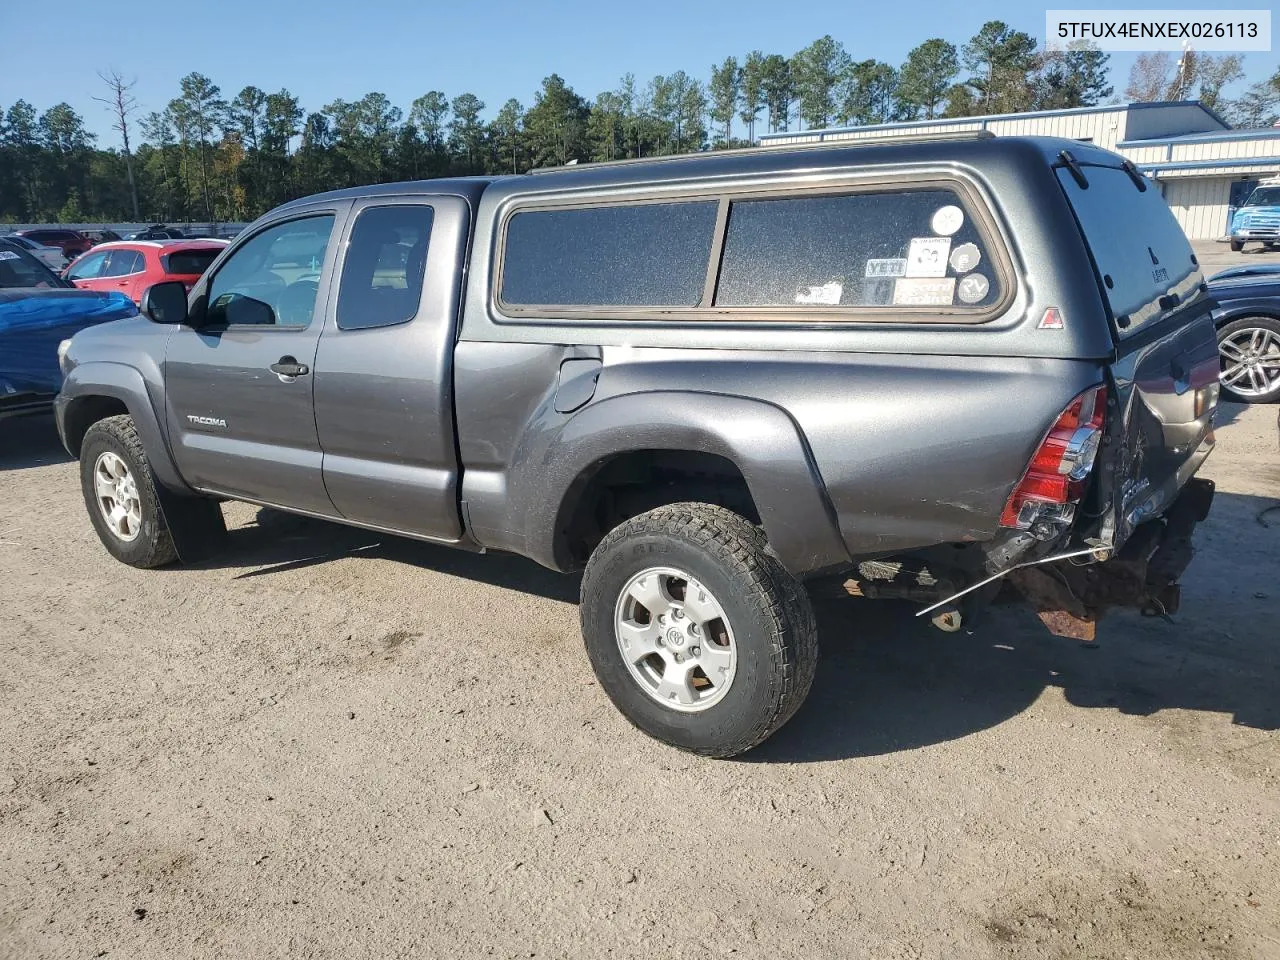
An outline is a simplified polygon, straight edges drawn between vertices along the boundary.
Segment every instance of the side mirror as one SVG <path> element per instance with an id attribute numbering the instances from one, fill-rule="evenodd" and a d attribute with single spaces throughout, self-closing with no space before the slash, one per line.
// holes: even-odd
<path id="1" fill-rule="evenodd" d="M 180 324 L 186 322 L 188 315 L 187 290 L 181 281 L 168 281 L 153 285 L 144 292 L 140 305 L 140 312 L 152 322 L 164 324 Z"/>

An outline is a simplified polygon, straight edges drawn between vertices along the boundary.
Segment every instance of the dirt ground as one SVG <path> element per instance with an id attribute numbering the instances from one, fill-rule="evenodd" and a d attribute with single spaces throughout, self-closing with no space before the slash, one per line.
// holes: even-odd
<path id="1" fill-rule="evenodd" d="M 1275 407 L 1226 406 L 1207 473 L 1220 487 L 1174 623 L 1118 614 L 1095 648 L 1049 637 L 1026 612 L 1001 610 L 976 634 L 943 635 L 911 618 L 909 609 L 848 601 L 820 604 L 823 658 L 809 703 L 775 738 L 736 762 L 702 761 L 654 743 L 629 727 L 594 684 L 577 630 L 576 583 L 512 557 L 478 557 L 232 505 L 229 547 L 205 566 L 143 572 L 115 563 L 99 545 L 84 514 L 75 472 L 43 418 L 0 427 L 0 958 L 664 957 L 1001 958 L 1280 958 L 1280 509 L 1280 466 Z"/>

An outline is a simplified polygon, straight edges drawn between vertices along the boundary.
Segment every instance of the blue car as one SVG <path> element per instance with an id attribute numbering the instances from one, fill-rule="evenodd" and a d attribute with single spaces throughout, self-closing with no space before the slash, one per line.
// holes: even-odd
<path id="1" fill-rule="evenodd" d="M 1253 403 L 1271 403 L 1280 400 L 1280 273 L 1264 272 L 1255 274 L 1217 275 L 1209 281 L 1209 291 L 1216 304 L 1213 313 L 1217 334 L 1220 359 L 1220 380 L 1224 394 L 1233 401 Z"/>
<path id="2" fill-rule="evenodd" d="M 1233 215 L 1230 226 L 1230 246 L 1232 251 L 1240 252 L 1248 241 L 1261 242 L 1268 250 L 1280 244 L 1280 181 L 1266 181 L 1253 190 L 1242 206 Z"/>
<path id="3" fill-rule="evenodd" d="M 62 382 L 58 361 L 58 343 L 86 327 L 134 315 L 137 307 L 123 293 L 80 290 L 56 275 L 23 248 L 0 237 L 0 419 L 49 410 Z"/>

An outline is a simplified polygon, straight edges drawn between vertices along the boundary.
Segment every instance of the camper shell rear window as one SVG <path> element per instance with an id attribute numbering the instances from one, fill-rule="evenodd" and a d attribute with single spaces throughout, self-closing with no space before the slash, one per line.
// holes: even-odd
<path id="1" fill-rule="evenodd" d="M 1193 294 L 1203 279 L 1189 242 L 1158 189 L 1150 182 L 1143 191 L 1134 177 L 1139 175 L 1124 168 L 1079 164 L 1082 184 L 1070 170 L 1062 166 L 1056 171 L 1093 256 L 1118 336 L 1129 336 L 1164 315 Z"/>

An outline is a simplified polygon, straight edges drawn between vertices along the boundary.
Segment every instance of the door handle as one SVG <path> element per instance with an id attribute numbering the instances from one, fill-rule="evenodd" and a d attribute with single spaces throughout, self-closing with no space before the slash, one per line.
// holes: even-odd
<path id="1" fill-rule="evenodd" d="M 271 365 L 269 369 L 278 376 L 290 378 L 307 375 L 310 368 L 305 364 L 300 363 L 292 356 L 287 355 L 280 358 L 278 362 Z"/>

